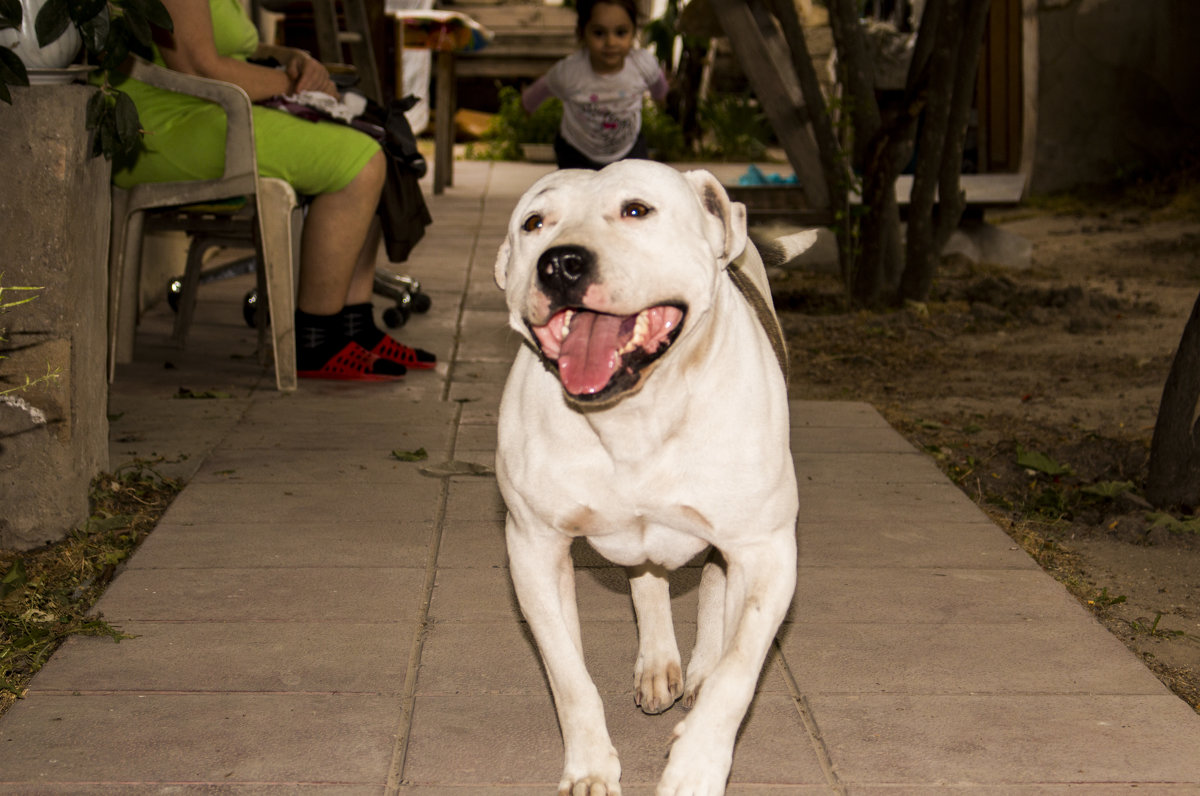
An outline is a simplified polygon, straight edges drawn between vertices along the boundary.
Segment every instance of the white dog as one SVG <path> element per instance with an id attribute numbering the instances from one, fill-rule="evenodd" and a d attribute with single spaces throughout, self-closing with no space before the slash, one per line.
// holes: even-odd
<path id="1" fill-rule="evenodd" d="M 791 455 L 782 339 L 771 307 L 763 262 L 747 238 L 745 206 L 731 201 L 712 173 L 685 173 L 648 161 L 622 161 L 597 172 L 563 170 L 543 177 L 519 200 L 497 258 L 495 280 L 505 290 L 511 326 L 526 339 L 509 375 L 500 410 L 497 473 L 508 508 L 507 543 L 516 594 L 538 645 L 554 696 L 566 751 L 559 794 L 620 794 L 620 763 L 607 731 L 601 699 L 584 666 L 570 552 L 571 538 L 583 535 L 600 554 L 628 569 L 640 643 L 633 677 L 637 704 L 647 713 L 665 712 L 680 696 L 691 710 L 678 725 L 658 794 L 722 794 L 728 777 L 737 730 L 751 702 L 761 666 L 793 596 L 796 574 L 795 527 L 798 499 Z M 698 631 L 685 679 L 673 631 L 666 574 L 711 547 L 699 589 Z"/>

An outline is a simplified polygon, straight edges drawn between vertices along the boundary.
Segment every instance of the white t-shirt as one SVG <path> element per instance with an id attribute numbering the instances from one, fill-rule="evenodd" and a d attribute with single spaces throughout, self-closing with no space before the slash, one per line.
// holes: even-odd
<path id="1" fill-rule="evenodd" d="M 641 112 L 644 93 L 659 83 L 663 72 L 652 52 L 640 49 L 631 50 L 621 71 L 606 75 L 597 74 L 592 68 L 586 50 L 581 49 L 554 64 L 546 76 L 547 85 L 553 95 L 563 101 L 562 137 L 570 144 L 593 161 L 606 164 L 620 159 L 632 149 L 641 127 Z"/>

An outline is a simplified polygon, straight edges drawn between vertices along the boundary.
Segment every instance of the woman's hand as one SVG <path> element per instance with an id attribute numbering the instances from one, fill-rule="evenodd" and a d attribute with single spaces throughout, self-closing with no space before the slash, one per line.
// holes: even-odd
<path id="1" fill-rule="evenodd" d="M 292 82 L 293 93 L 299 93 L 305 91 L 317 91 L 340 99 L 340 95 L 326 68 L 305 51 L 290 48 L 286 53 L 291 56 L 284 61 L 285 72 Z"/>

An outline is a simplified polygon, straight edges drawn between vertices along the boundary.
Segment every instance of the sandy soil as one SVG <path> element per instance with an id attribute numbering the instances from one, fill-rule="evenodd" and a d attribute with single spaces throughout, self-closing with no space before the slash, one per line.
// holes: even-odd
<path id="1" fill-rule="evenodd" d="M 1153 210 L 1127 203 L 1108 212 L 1093 205 L 1070 212 L 1025 209 L 987 216 L 989 222 L 1032 243 L 1031 264 L 1024 268 L 974 264 L 959 255 L 946 258 L 928 305 L 886 313 L 848 312 L 842 308 L 834 275 L 827 270 L 796 266 L 773 274 L 773 288 L 791 350 L 794 397 L 865 400 L 873 404 L 917 446 L 935 458 L 946 473 L 1049 571 L 1058 578 L 1179 695 L 1200 711 L 1200 524 L 1186 525 L 1187 516 L 1159 516 L 1141 497 L 1152 433 L 1166 373 L 1200 285 L 1200 213 L 1170 207 Z"/>

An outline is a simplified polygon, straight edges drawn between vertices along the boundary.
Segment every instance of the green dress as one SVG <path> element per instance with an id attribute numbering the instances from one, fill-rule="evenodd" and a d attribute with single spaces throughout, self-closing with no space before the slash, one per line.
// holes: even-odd
<path id="1" fill-rule="evenodd" d="M 219 107 L 205 100 L 156 88 L 129 78 L 117 86 L 131 97 L 139 112 L 144 135 L 144 149 L 132 167 L 114 171 L 113 182 L 121 187 L 150 182 L 219 178 L 224 166 L 225 115 Z M 341 124 L 302 120 L 284 112 L 255 105 L 253 115 L 258 169 L 262 176 L 286 179 L 300 194 L 313 195 L 337 191 L 347 186 L 379 148 L 378 143 L 366 134 Z M 221 55 L 244 59 L 256 50 L 259 42 L 257 31 L 238 0 L 209 0 L 217 50 Z M 154 62 L 165 66 L 156 49 Z"/>

